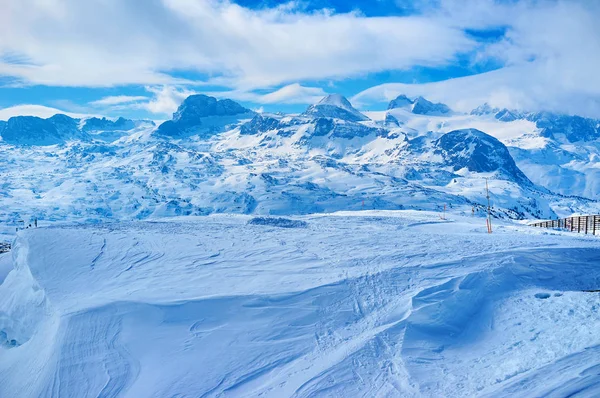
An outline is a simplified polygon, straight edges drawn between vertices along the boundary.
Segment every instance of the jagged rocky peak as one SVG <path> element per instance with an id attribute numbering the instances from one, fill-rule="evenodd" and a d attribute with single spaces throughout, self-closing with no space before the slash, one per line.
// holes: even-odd
<path id="1" fill-rule="evenodd" d="M 471 115 L 475 115 L 479 116 L 498 113 L 500 110 L 499 108 L 490 106 L 487 102 L 483 104 L 474 109 L 470 112 Z"/>
<path id="2" fill-rule="evenodd" d="M 17 145 L 41 145 L 39 146 L 60 144 L 62 140 L 55 126 L 49 120 L 33 116 L 18 116 L 9 118 L 1 133 L 3 141 L 9 143 Z"/>
<path id="3" fill-rule="evenodd" d="M 541 136 L 557 139 L 564 137 L 567 141 L 571 143 L 583 141 L 594 141 L 600 139 L 600 121 L 595 119 L 586 118 L 574 115 L 557 114 L 549 112 L 537 112 L 524 115 L 526 119 L 536 123 L 536 125 L 541 131 Z"/>
<path id="4" fill-rule="evenodd" d="M 198 134 L 209 135 L 223 131 L 229 126 L 240 122 L 238 120 L 252 118 L 255 114 L 254 112 L 229 99 L 225 99 L 219 100 L 214 97 L 200 94 L 188 96 L 173 115 L 173 119 L 160 125 L 157 131 L 158 135 L 180 137 Z"/>
<path id="5" fill-rule="evenodd" d="M 462 129 L 460 130 L 455 130 L 445 134 L 435 142 L 435 152 L 443 156 L 445 163 L 453 167 L 455 171 L 465 168 L 472 172 L 497 172 L 499 175 L 519 183 L 532 184 L 521 170 L 517 166 L 509 151 L 505 145 L 495 138 L 477 129 Z"/>
<path id="6" fill-rule="evenodd" d="M 123 135 L 127 131 L 136 127 L 136 123 L 130 119 L 120 118 L 115 121 L 109 119 L 93 117 L 82 121 L 63 114 L 57 114 L 46 119 L 32 116 L 20 116 L 11 118 L 0 132 L 3 137 L 3 141 L 17 145 L 40 146 L 63 144 L 68 141 L 74 140 L 87 141 L 93 139 L 113 141 Z M 108 137 L 105 136 L 108 131 Z"/>
<path id="7" fill-rule="evenodd" d="M 400 108 L 409 107 L 413 105 L 414 101 L 409 98 L 404 94 L 401 94 L 389 103 L 388 108 L 388 110 Z"/>
<path id="8" fill-rule="evenodd" d="M 504 108 L 496 113 L 495 116 L 496 119 L 501 121 L 508 122 L 518 120 L 523 118 L 523 115 L 519 112 L 514 110 L 510 110 L 506 108 Z"/>
<path id="9" fill-rule="evenodd" d="M 86 119 L 82 128 L 82 130 L 86 132 L 97 131 L 112 131 L 116 130 L 125 131 L 130 130 L 136 127 L 134 120 L 127 119 L 120 117 L 115 121 L 106 118 L 102 118 L 92 117 L 93 118 Z"/>
<path id="10" fill-rule="evenodd" d="M 7 122 L 0 124 L 0 134 L 4 142 L 10 143 L 15 145 L 42 146 L 62 144 L 71 139 L 81 139 L 85 137 L 78 129 L 78 120 L 62 114 L 58 114 L 46 119 L 34 116 L 21 116 L 11 117 Z"/>
<path id="11" fill-rule="evenodd" d="M 416 114 L 427 115 L 443 115 L 451 113 L 451 109 L 446 105 L 442 103 L 433 103 L 422 97 L 420 96 L 415 99 L 412 105 L 412 113 Z"/>
<path id="12" fill-rule="evenodd" d="M 213 116 L 231 116 L 252 113 L 252 111 L 229 99 L 218 100 L 217 98 L 201 94 L 188 96 L 173 115 L 173 121 L 184 121 Z"/>
<path id="13" fill-rule="evenodd" d="M 69 126 L 76 125 L 79 121 L 79 119 L 75 119 L 71 117 L 64 114 L 56 114 L 51 117 L 47 119 L 51 122 L 56 125 L 64 125 Z"/>
<path id="14" fill-rule="evenodd" d="M 345 97 L 339 94 L 330 94 L 316 104 L 311 106 L 304 112 L 303 116 L 307 116 L 313 118 L 328 118 L 339 119 L 354 122 L 370 120 L 369 118 L 355 109 Z"/>
<path id="15" fill-rule="evenodd" d="M 250 121 L 242 125 L 240 129 L 240 135 L 250 135 L 268 131 L 276 129 L 280 126 L 280 121 L 276 118 L 272 116 L 263 114 L 256 114 Z"/>

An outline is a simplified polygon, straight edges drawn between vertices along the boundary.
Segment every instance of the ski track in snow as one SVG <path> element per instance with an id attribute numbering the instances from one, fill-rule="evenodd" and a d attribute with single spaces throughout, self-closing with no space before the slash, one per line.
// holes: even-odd
<path id="1" fill-rule="evenodd" d="M 17 265 L 0 289 L 0 336 L 20 342 L 18 346 L 0 345 L 0 397 L 184 397 L 445 396 L 593 396 L 600 393 L 599 352 L 600 294 L 586 291 L 600 288 L 600 252 L 597 238 L 530 228 L 513 224 L 498 224 L 493 235 L 486 234 L 483 219 L 455 217 L 445 222 L 432 212 L 370 212 L 298 217 L 309 224 L 306 229 L 247 224 L 248 216 L 225 216 L 91 226 L 45 228 L 21 232 L 16 242 Z M 43 293 L 43 302 L 26 294 Z"/>

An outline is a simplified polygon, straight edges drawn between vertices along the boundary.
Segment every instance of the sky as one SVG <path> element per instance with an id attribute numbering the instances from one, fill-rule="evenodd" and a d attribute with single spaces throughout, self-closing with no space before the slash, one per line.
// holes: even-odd
<path id="1" fill-rule="evenodd" d="M 487 101 L 493 106 L 530 110 L 547 110 L 600 118 L 600 23 L 600 0 L 301 0 L 295 1 L 249 0 L 0 0 L 0 120 L 23 113 L 45 117 L 58 113 L 166 120 L 186 96 L 199 92 L 221 98 L 231 98 L 252 109 L 259 111 L 299 112 L 329 93 L 341 93 L 349 98 L 361 110 L 380 110 L 399 93 L 446 103 L 457 111 L 466 112 Z"/>

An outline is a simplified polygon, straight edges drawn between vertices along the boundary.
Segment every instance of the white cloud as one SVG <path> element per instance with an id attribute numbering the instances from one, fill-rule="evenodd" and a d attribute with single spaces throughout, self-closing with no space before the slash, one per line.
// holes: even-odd
<path id="1" fill-rule="evenodd" d="M 254 91 L 238 90 L 222 91 L 204 92 L 205 94 L 220 98 L 229 98 L 234 100 L 243 101 L 266 105 L 269 104 L 313 104 L 328 94 L 321 87 L 314 87 L 304 86 L 298 83 L 294 83 L 282 87 L 274 91 L 266 93 L 261 93 Z"/>
<path id="2" fill-rule="evenodd" d="M 303 86 L 298 83 L 294 83 L 283 87 L 273 92 L 263 95 L 257 99 L 257 102 L 267 104 L 277 103 L 298 104 L 311 104 L 317 102 L 328 94 L 321 88 L 317 87 L 307 87 Z"/>
<path id="3" fill-rule="evenodd" d="M 24 104 L 0 109 L 0 120 L 7 120 L 12 117 L 17 116 L 35 116 L 43 118 L 48 118 L 57 114 L 64 114 L 74 118 L 81 118 L 94 116 L 95 115 L 77 113 L 67 112 L 59 109 L 38 105 Z"/>
<path id="4" fill-rule="evenodd" d="M 195 94 L 195 92 L 187 89 L 174 87 L 175 86 L 164 86 L 160 87 L 148 87 L 145 89 L 154 94 L 154 98 L 146 103 L 138 104 L 139 108 L 145 109 L 154 114 L 167 114 L 169 115 L 176 111 L 181 102 L 190 95 Z"/>
<path id="5" fill-rule="evenodd" d="M 520 0 L 508 1 L 486 0 L 437 0 L 399 1 L 419 11 L 419 16 L 370 18 L 357 13 L 335 14 L 326 11 L 307 13 L 294 0 L 270 9 L 249 10 L 225 0 L 85 0 L 1 0 L 0 25 L 0 75 L 19 79 L 25 84 L 92 87 L 137 84 L 152 86 L 154 97 L 148 102 L 99 103 L 95 106 L 120 106 L 147 110 L 159 114 L 171 113 L 185 96 L 206 84 L 224 86 L 224 91 L 212 94 L 260 104 L 285 103 L 311 103 L 324 94 L 323 89 L 307 86 L 307 81 L 331 81 L 378 71 L 407 69 L 416 66 L 442 67 L 454 64 L 459 56 L 468 56 L 473 64 L 484 64 L 492 60 L 506 66 L 501 72 L 418 87 L 409 86 L 405 90 L 426 91 L 433 98 L 448 98 L 457 108 L 486 98 L 501 103 L 533 107 L 566 105 L 599 116 L 600 77 L 596 65 L 600 64 L 600 24 L 595 23 L 600 11 L 600 2 L 580 0 Z M 468 34 L 465 29 L 487 29 L 499 27 L 506 29 L 506 37 L 498 43 L 489 43 Z M 381 87 L 355 97 L 364 100 Z M 264 90 L 282 87 L 266 95 Z"/>
<path id="6" fill-rule="evenodd" d="M 435 100 L 443 101 L 459 110 L 468 110 L 486 101 L 496 106 L 535 110 L 551 110 L 600 117 L 600 76 L 595 65 L 600 64 L 600 26 L 595 19 L 600 13 L 600 3 L 581 1 L 543 1 L 497 2 L 489 0 L 468 1 L 460 6 L 455 2 L 443 0 L 443 7 L 438 12 L 457 26 L 479 28 L 505 27 L 507 34 L 502 41 L 480 46 L 474 61 L 499 60 L 505 67 L 492 72 L 435 83 L 419 85 L 384 84 L 357 94 L 354 100 L 364 106 L 374 101 L 388 100 L 400 93 L 411 95 L 423 95 Z"/>
<path id="7" fill-rule="evenodd" d="M 241 89 L 273 86 L 300 80 L 342 77 L 383 70 L 408 68 L 416 64 L 434 66 L 448 64 L 458 53 L 472 49 L 476 45 L 461 30 L 441 24 L 436 20 L 417 17 L 368 18 L 355 14 L 330 15 L 325 13 L 306 14 L 293 7 L 293 3 L 272 9 L 250 10 L 225 1 L 207 0 L 170 0 L 141 2 L 133 0 L 53 0 L 42 7 L 38 6 L 39 0 L 4 0 L 3 11 L 0 16 L 0 54 L 18 54 L 23 63 L 0 62 L 0 75 L 17 77 L 28 83 L 73 86 L 106 86 L 124 84 L 186 84 L 190 81 L 168 75 L 171 70 L 190 70 L 207 74 L 208 80 Z"/>
<path id="8" fill-rule="evenodd" d="M 148 97 L 142 96 L 134 96 L 121 95 L 117 96 L 108 96 L 95 101 L 88 103 L 93 106 L 106 106 L 122 104 L 143 101 L 148 99 Z"/>
<path id="9" fill-rule="evenodd" d="M 361 108 L 368 109 L 371 104 L 390 100 L 401 94 L 415 97 L 421 95 L 431 100 L 446 103 L 455 110 L 467 112 L 486 102 L 495 107 L 535 111 L 544 110 L 568 113 L 591 117 L 600 117 L 600 93 L 585 93 L 580 87 L 570 87 L 557 81 L 553 70 L 547 70 L 543 64 L 530 63 L 526 65 L 509 67 L 481 74 L 425 84 L 411 84 L 389 83 L 376 86 L 360 92 L 352 98 L 352 103 Z"/>

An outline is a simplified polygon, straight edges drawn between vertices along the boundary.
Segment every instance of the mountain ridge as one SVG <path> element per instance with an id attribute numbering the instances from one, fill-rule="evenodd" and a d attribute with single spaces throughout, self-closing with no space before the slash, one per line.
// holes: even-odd
<path id="1" fill-rule="evenodd" d="M 297 115 L 246 112 L 247 108 L 229 101 L 199 97 L 208 107 L 189 107 L 189 101 L 175 114 L 173 122 L 183 121 L 196 126 L 182 134 L 171 136 L 158 133 L 161 128 L 142 123 L 127 131 L 74 130 L 74 119 L 58 115 L 46 124 L 86 136 L 63 139 L 55 145 L 20 145 L 0 141 L 0 163 L 6 170 L 17 169 L 23 171 L 5 184 L 7 207 L 0 216 L 8 219 L 34 213 L 41 219 L 71 219 L 86 220 L 139 219 L 183 215 L 202 215 L 225 212 L 252 214 L 301 214 L 360 209 L 364 206 L 376 209 L 436 209 L 446 204 L 461 213 L 480 212 L 485 206 L 484 181 L 489 178 L 493 196 L 495 216 L 512 218 L 545 217 L 600 210 L 590 179 L 586 189 L 592 195 L 579 195 L 582 191 L 569 174 L 557 178 L 561 185 L 553 186 L 538 169 L 537 159 L 552 163 L 543 166 L 543 171 L 560 170 L 576 173 L 571 149 L 546 136 L 534 123 L 526 120 L 504 121 L 496 119 L 493 114 L 473 115 L 450 113 L 445 115 L 415 114 L 410 107 L 395 108 L 369 118 L 347 116 L 354 109 L 344 97 L 333 96 L 320 101 L 322 106 L 333 107 L 335 112 L 326 114 L 307 112 Z M 503 139 L 505 131 L 519 130 L 524 126 L 533 130 Z M 565 152 L 556 158 L 536 154 L 542 148 L 553 153 Z M 129 122 L 118 119 L 108 126 L 130 126 Z M 214 124 L 214 130 L 204 128 L 206 120 Z M 98 119 L 91 122 L 92 126 L 107 123 Z M 48 137 L 54 137 L 54 130 L 47 130 Z"/>

